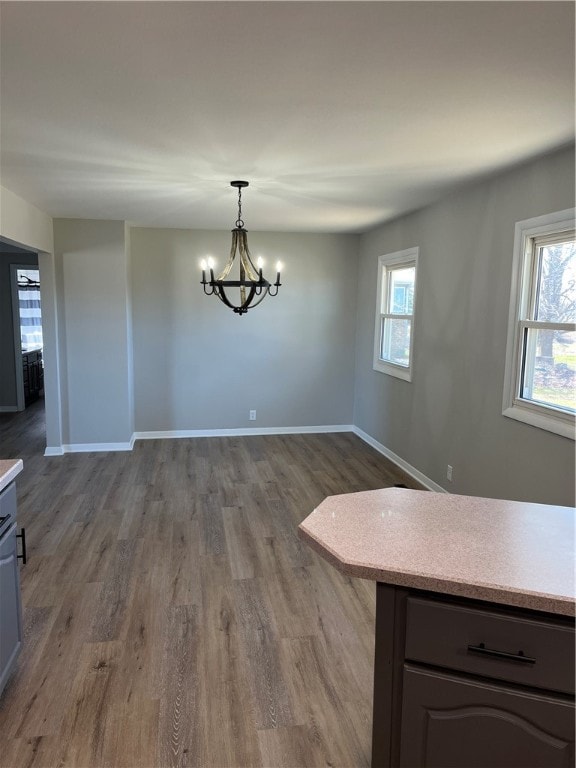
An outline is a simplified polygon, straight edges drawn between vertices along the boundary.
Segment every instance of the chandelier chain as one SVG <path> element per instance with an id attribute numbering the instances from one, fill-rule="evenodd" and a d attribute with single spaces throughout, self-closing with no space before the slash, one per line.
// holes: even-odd
<path id="1" fill-rule="evenodd" d="M 244 223 L 242 219 L 242 211 L 241 194 L 242 190 L 241 187 L 238 187 L 238 217 L 236 222 L 236 226 L 239 227 L 243 227 Z"/>

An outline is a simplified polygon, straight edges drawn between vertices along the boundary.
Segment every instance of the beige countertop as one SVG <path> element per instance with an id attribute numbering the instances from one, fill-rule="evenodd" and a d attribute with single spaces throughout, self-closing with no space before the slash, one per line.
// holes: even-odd
<path id="1" fill-rule="evenodd" d="M 571 616 L 575 614 L 575 575 L 574 570 L 575 508 L 480 498 L 394 488 L 379 490 L 328 497 L 299 526 L 299 536 L 329 562 L 348 575 L 391 584 Z"/>
<path id="2" fill-rule="evenodd" d="M 10 484 L 23 469 L 23 463 L 21 459 L 16 460 L 0 460 L 0 491 L 1 491 Z"/>

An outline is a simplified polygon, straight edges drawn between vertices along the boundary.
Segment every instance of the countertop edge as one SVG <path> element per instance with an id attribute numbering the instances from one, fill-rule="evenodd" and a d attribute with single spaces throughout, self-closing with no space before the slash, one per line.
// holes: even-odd
<path id="1" fill-rule="evenodd" d="M 444 594 L 452 596 L 479 600 L 501 605 L 571 617 L 576 616 L 576 602 L 569 598 L 526 591 L 520 591 L 492 585 L 471 583 L 466 581 L 458 582 L 438 577 L 408 572 L 394 571 L 346 562 L 342 560 L 301 525 L 298 528 L 298 536 L 308 544 L 314 551 L 347 576 L 380 582 L 392 585 Z"/>
<path id="2" fill-rule="evenodd" d="M 4 460 L 0 461 L 0 473 L 2 470 L 2 465 L 12 465 L 0 475 L 0 491 L 7 487 L 20 473 L 23 469 L 23 462 L 21 458 L 17 460 Z"/>

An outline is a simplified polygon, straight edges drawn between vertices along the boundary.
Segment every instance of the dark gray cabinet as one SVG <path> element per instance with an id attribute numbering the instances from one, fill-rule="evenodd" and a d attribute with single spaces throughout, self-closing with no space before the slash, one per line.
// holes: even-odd
<path id="1" fill-rule="evenodd" d="M 404 767 L 423 766 L 434 768 L 568 768 L 573 765 L 574 709 L 570 702 L 549 694 L 526 691 L 477 679 L 454 676 L 405 664 L 403 680 L 402 725 L 400 748 L 400 765 Z"/>
<path id="2" fill-rule="evenodd" d="M 378 583 L 377 592 L 376 644 L 372 767 L 429 768 L 571 768 L 574 764 L 574 667 L 575 647 L 574 620 L 566 617 L 409 590 Z"/>
<path id="3" fill-rule="evenodd" d="M 26 406 L 30 404 L 39 398 L 44 388 L 43 365 L 42 350 L 36 350 L 31 352 L 23 353 L 22 357 L 23 367 L 24 400 Z"/>
<path id="4" fill-rule="evenodd" d="M 13 483 L 0 493 L 0 519 L 4 519 L 4 525 L 0 531 L 0 693 L 1 693 L 13 669 L 21 649 L 22 641 L 21 597 L 20 590 L 16 530 L 16 495 L 15 484 Z"/>

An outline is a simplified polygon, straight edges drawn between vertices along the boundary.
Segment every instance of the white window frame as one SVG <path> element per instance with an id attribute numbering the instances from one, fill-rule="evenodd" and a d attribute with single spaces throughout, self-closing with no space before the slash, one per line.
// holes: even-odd
<path id="1" fill-rule="evenodd" d="M 413 358 L 414 348 L 414 328 L 417 292 L 418 265 L 419 247 L 412 248 L 380 256 L 378 262 L 377 296 L 375 318 L 373 369 L 380 372 L 408 381 L 412 381 L 414 362 Z M 402 315 L 382 312 L 384 297 L 387 292 L 387 285 L 388 273 L 392 270 L 407 267 L 415 267 L 415 275 L 413 307 L 412 315 Z M 384 360 L 380 356 L 384 319 L 390 317 L 397 319 L 407 319 L 411 322 L 410 337 L 409 366 L 405 366 Z"/>
<path id="2" fill-rule="evenodd" d="M 572 208 L 562 211 L 517 222 L 515 228 L 510 306 L 507 340 L 503 404 L 503 415 L 571 439 L 575 440 L 575 415 L 554 407 L 529 401 L 520 397 L 522 369 L 523 336 L 526 328 L 533 327 L 545 328 L 549 326 L 555 328 L 558 324 L 531 321 L 528 316 L 532 298 L 530 294 L 534 279 L 535 261 L 535 243 L 538 239 L 573 232 L 575 228 L 576 209 Z M 567 329 L 574 330 L 573 324 Z"/>

